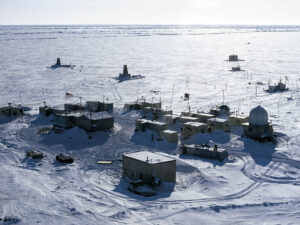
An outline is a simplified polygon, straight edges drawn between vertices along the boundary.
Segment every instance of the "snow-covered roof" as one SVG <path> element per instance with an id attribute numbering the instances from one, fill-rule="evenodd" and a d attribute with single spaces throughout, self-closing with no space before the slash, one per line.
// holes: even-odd
<path id="1" fill-rule="evenodd" d="M 100 112 L 93 113 L 87 112 L 86 112 L 82 115 L 91 120 L 96 120 L 105 119 L 113 117 L 112 115 L 104 111 Z"/>
<path id="2" fill-rule="evenodd" d="M 126 154 L 123 155 L 129 158 L 131 158 L 144 162 L 151 164 L 162 163 L 167 162 L 174 161 L 176 160 L 159 154 L 154 153 L 147 151 L 141 151 L 139 152 L 132 153 Z"/>
<path id="3" fill-rule="evenodd" d="M 163 133 L 174 134 L 179 132 L 172 130 L 164 130 Z"/>
<path id="4" fill-rule="evenodd" d="M 187 122 L 183 124 L 186 125 L 196 127 L 207 126 L 207 124 L 199 122 Z"/>
<path id="5" fill-rule="evenodd" d="M 227 119 L 223 118 L 211 118 L 207 120 L 214 122 L 218 122 L 223 123 L 229 121 Z"/>

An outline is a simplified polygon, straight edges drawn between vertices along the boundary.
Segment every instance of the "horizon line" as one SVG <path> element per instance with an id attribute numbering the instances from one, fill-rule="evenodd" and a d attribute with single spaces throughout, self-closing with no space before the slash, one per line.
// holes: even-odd
<path id="1" fill-rule="evenodd" d="M 104 24 L 0 24 L 0 26 L 209 26 L 222 26 L 227 27 L 238 26 L 242 27 L 245 26 L 254 26 L 252 27 L 259 26 L 267 26 L 286 27 L 300 27 L 300 24 L 171 24 L 173 23 L 167 24 L 158 24 L 152 23 L 154 24 L 148 23 L 150 24 L 145 23 L 141 24 L 125 24 L 127 23 L 121 24 L 115 23 L 111 24 L 107 23 L 102 23 Z"/>

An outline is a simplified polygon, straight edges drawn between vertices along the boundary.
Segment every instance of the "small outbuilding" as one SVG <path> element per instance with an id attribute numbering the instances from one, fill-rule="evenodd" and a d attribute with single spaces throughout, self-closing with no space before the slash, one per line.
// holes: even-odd
<path id="1" fill-rule="evenodd" d="M 211 129 L 211 131 L 219 129 L 225 131 L 225 132 L 229 132 L 230 130 L 229 120 L 224 118 L 212 118 L 208 120 L 208 126 L 210 131 Z"/>
<path id="2" fill-rule="evenodd" d="M 182 132 L 183 136 L 185 139 L 190 137 L 195 134 L 200 133 L 206 133 L 208 130 L 208 125 L 204 123 L 196 122 L 185 122 L 182 128 Z"/>
<path id="3" fill-rule="evenodd" d="M 141 180 L 145 183 L 152 184 L 157 178 L 163 181 L 175 183 L 176 181 L 176 160 L 165 156 L 147 151 L 138 152 L 126 154 L 122 154 L 123 170 L 123 176 L 135 180 Z"/>
<path id="4" fill-rule="evenodd" d="M 137 119 L 136 122 L 136 130 L 143 131 L 145 131 L 147 129 L 152 130 L 156 132 L 157 132 L 160 136 L 162 131 L 167 129 L 167 124 L 162 122 L 149 120 L 143 119 Z"/>
<path id="5" fill-rule="evenodd" d="M 164 139 L 165 140 L 170 143 L 177 143 L 178 141 L 178 133 L 177 131 L 169 130 L 165 130 L 163 131 L 162 132 L 162 136 Z"/>
<path id="6" fill-rule="evenodd" d="M 171 125 L 175 124 L 179 117 L 179 115 L 169 114 L 163 116 L 163 121 L 169 125 Z"/>
<path id="7" fill-rule="evenodd" d="M 229 60 L 230 62 L 234 62 L 239 61 L 238 55 L 236 55 L 232 54 L 234 55 L 229 55 Z"/>
<path id="8" fill-rule="evenodd" d="M 96 101 L 87 101 L 86 103 L 86 107 L 88 111 L 93 112 L 98 112 L 105 111 L 109 112 L 113 111 L 113 103 L 104 102 Z"/>
<path id="9" fill-rule="evenodd" d="M 77 124 L 77 119 L 82 115 L 79 113 L 63 113 L 59 114 L 55 114 L 54 117 L 54 124 L 57 125 L 61 126 L 67 129 L 75 127 Z"/>
<path id="10" fill-rule="evenodd" d="M 66 112 L 70 112 L 82 110 L 82 106 L 81 108 L 80 104 L 69 103 L 65 103 L 67 104 L 64 104 L 64 108 Z"/>
<path id="11" fill-rule="evenodd" d="M 229 106 L 225 105 L 221 105 L 221 106 L 214 108 L 213 107 L 210 111 L 210 115 L 211 114 L 215 116 L 224 116 L 224 115 L 226 116 L 230 114 L 230 110 Z"/>
<path id="12" fill-rule="evenodd" d="M 87 112 L 77 118 L 77 126 L 87 131 L 92 131 L 105 130 L 112 129 L 114 126 L 114 117 L 110 114 L 106 112 L 102 111 L 103 112 L 97 112 L 95 113 L 91 112 Z"/>
<path id="13" fill-rule="evenodd" d="M 268 84 L 268 89 L 266 91 L 270 93 L 279 92 L 283 92 L 289 90 L 286 86 L 286 84 L 282 83 L 281 80 L 280 80 L 277 85 L 272 85 Z"/>
<path id="14" fill-rule="evenodd" d="M 21 107 L 13 106 L 10 104 L 8 106 L 0 107 L 0 116 L 20 116 L 24 114 L 23 109 Z"/>
<path id="15" fill-rule="evenodd" d="M 146 114 L 151 114 L 158 118 L 159 117 L 169 114 L 172 114 L 172 110 L 164 110 L 160 108 L 145 107 L 143 110 L 143 113 Z"/>
<path id="16" fill-rule="evenodd" d="M 229 116 L 229 125 L 232 126 L 242 126 L 243 123 L 245 123 L 249 122 L 249 116 L 245 115 L 233 115 L 235 114 Z"/>

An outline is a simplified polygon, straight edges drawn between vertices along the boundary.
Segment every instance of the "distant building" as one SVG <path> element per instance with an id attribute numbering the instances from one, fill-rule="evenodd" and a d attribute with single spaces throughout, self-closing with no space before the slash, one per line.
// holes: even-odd
<path id="1" fill-rule="evenodd" d="M 218 159 L 216 160 L 223 161 L 227 156 L 228 158 L 228 153 L 225 149 L 219 148 L 218 148 L 216 144 L 213 148 L 205 144 L 201 145 L 189 144 L 185 144 L 180 146 L 180 154 L 184 154 L 193 155 L 205 158 L 214 159 Z"/>
<path id="2" fill-rule="evenodd" d="M 269 123 L 268 118 L 268 114 L 266 110 L 262 107 L 261 106 L 257 106 L 250 111 L 249 119 L 249 123 L 244 123 L 243 126 L 243 134 L 248 137 L 260 140 L 269 139 L 271 139 L 273 135 L 273 128 L 271 123 Z"/>
<path id="3" fill-rule="evenodd" d="M 23 109 L 20 107 L 11 105 L 10 103 L 8 106 L 0 107 L 0 116 L 20 116 L 24 114 Z"/>
<path id="4" fill-rule="evenodd" d="M 146 151 L 139 152 L 126 154 L 122 155 L 123 169 L 123 176 L 135 180 L 141 180 L 146 183 L 150 184 L 154 182 L 154 180 L 158 178 L 162 181 L 170 182 L 175 183 L 176 181 L 176 160 L 159 154 L 153 153 Z"/>
<path id="5" fill-rule="evenodd" d="M 281 92 L 289 90 L 290 89 L 286 88 L 286 84 L 282 83 L 281 81 L 281 79 L 277 85 L 270 85 L 269 83 L 268 88 L 268 90 L 265 90 L 270 93 L 277 92 Z"/>
<path id="6" fill-rule="evenodd" d="M 128 73 L 128 70 L 127 65 L 124 65 L 123 68 L 123 73 L 121 73 L 119 74 L 119 78 L 130 78 L 131 76 L 132 75 Z"/>
<path id="7" fill-rule="evenodd" d="M 53 107 L 45 105 L 46 106 L 39 107 L 39 114 L 41 114 L 45 116 L 48 116 L 57 114 L 61 114 L 66 113 L 64 106 L 64 105 L 55 106 Z"/>
<path id="8" fill-rule="evenodd" d="M 86 107 L 88 111 L 93 112 L 98 112 L 105 111 L 109 112 L 113 111 L 113 103 L 104 102 L 96 101 L 87 101 L 86 103 Z"/>
<path id="9" fill-rule="evenodd" d="M 222 116 L 226 115 L 226 116 L 230 114 L 230 110 L 229 106 L 226 105 L 222 105 L 218 107 L 210 110 L 210 114 L 216 116 Z"/>
<path id="10" fill-rule="evenodd" d="M 110 114 L 106 112 L 97 112 L 95 113 L 91 112 L 87 112 L 77 118 L 77 126 L 87 131 L 92 131 L 105 130 L 110 129 L 114 127 L 114 117 Z"/>
<path id="11" fill-rule="evenodd" d="M 147 107 L 153 108 L 157 110 L 157 109 L 161 109 L 162 104 L 160 103 L 162 102 L 148 102 L 144 100 L 140 100 L 140 98 L 138 101 L 127 103 L 125 104 L 124 108 L 130 110 L 138 110 L 145 109 Z"/>
<path id="12" fill-rule="evenodd" d="M 69 103 L 65 103 L 67 104 L 64 104 L 64 108 L 66 112 L 69 112 L 82 110 L 82 108 L 80 104 Z"/>
<path id="13" fill-rule="evenodd" d="M 237 67 L 232 67 L 231 71 L 234 72 L 236 72 L 241 71 L 241 67 L 239 66 L 235 66 Z"/>
<path id="14" fill-rule="evenodd" d="M 75 127 L 77 124 L 77 119 L 82 115 L 79 113 L 63 113 L 59 114 L 54 114 L 54 124 L 66 128 L 66 129 Z"/>
<path id="15" fill-rule="evenodd" d="M 168 125 L 172 125 L 176 123 L 176 122 L 179 118 L 179 117 L 178 115 L 168 114 L 166 115 L 164 115 L 163 118 L 164 122 L 168 124 Z"/>
<path id="16" fill-rule="evenodd" d="M 232 126 L 242 126 L 243 123 L 245 123 L 249 122 L 249 116 L 243 115 L 230 115 L 229 118 L 229 125 Z"/>
<path id="17" fill-rule="evenodd" d="M 222 118 L 212 118 L 208 120 L 208 126 L 210 131 L 211 129 L 211 131 L 219 129 L 225 131 L 225 132 L 229 132 L 230 131 L 230 127 L 228 119 Z"/>
<path id="18" fill-rule="evenodd" d="M 208 125 L 204 123 L 196 122 L 185 122 L 182 128 L 182 132 L 183 136 L 185 139 L 190 137 L 195 134 L 200 133 L 206 133 L 208 130 Z"/>
<path id="19" fill-rule="evenodd" d="M 177 131 L 169 130 L 165 130 L 163 131 L 162 132 L 162 136 L 164 139 L 165 140 L 170 143 L 177 143 L 178 141 L 178 133 Z"/>
<path id="20" fill-rule="evenodd" d="M 229 55 L 229 61 L 234 62 L 239 61 L 238 55 Z"/>
<path id="21" fill-rule="evenodd" d="M 151 114 L 157 117 L 160 117 L 168 114 L 172 114 L 172 110 L 164 110 L 160 108 L 145 107 L 143 110 L 143 113 L 146 114 Z"/>
<path id="22" fill-rule="evenodd" d="M 143 119 L 137 119 L 136 122 L 136 130 L 141 131 L 145 131 L 147 129 L 152 130 L 156 132 L 157 132 L 157 134 L 161 135 L 161 132 L 167 129 L 167 124 L 162 122 L 154 121 Z"/>

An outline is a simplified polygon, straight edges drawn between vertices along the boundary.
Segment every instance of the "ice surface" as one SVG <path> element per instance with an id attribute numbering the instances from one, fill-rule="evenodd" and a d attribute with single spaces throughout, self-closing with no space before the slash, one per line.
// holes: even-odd
<path id="1" fill-rule="evenodd" d="M 7 216 L 19 219 L 19 224 L 216 224 L 299 224 L 300 190 L 300 122 L 299 115 L 300 27 L 268 26 L 223 27 L 191 26 L 0 26 L 0 105 L 5 105 L 9 102 L 21 103 L 32 108 L 23 118 L 0 118 L 0 218 Z M 142 96 L 155 102 L 161 99 L 164 107 L 172 108 L 175 114 L 188 110 L 189 105 L 192 112 L 208 112 L 210 108 L 223 103 L 240 113 L 249 114 L 250 109 L 260 104 L 267 110 L 279 141 L 276 147 L 271 143 L 260 143 L 241 136 L 241 129 L 235 128 L 230 134 L 217 130 L 209 134 L 196 135 L 184 142 L 199 144 L 211 142 L 229 151 L 230 158 L 222 163 L 190 156 L 179 156 L 179 146 L 160 141 L 151 141 L 152 132 L 135 132 L 135 120 L 140 117 L 139 112 L 122 110 L 125 103 L 134 101 Z M 39 134 L 37 130 L 50 124 L 52 118 L 45 118 L 38 115 L 38 108 L 45 101 L 50 105 L 79 102 L 96 99 L 102 100 L 104 95 L 105 101 L 113 102 L 115 126 L 111 132 L 94 132 L 90 140 L 86 132 L 78 128 L 73 128 L 62 133 Z M 122 179 L 122 164 L 119 160 L 124 152 L 128 152 L 151 151 L 177 160 L 177 185 L 162 184 L 156 196 L 145 198 L 127 191 L 128 179 Z M 119 82 L 112 78 L 121 72 L 124 64 L 128 65 L 131 73 L 145 75 L 144 79 Z M 289 92 L 270 94 L 264 92 L 269 81 L 277 82 L 281 79 L 288 84 Z M 235 63 L 225 61 L 230 54 L 238 54 L 244 61 L 238 62 L 245 71 L 234 74 L 228 71 Z M 71 165 L 63 166 L 55 162 L 55 156 L 60 153 L 73 156 L 75 160 Z M 45 158 L 41 160 L 28 159 L 24 156 L 29 149 L 45 153 Z M 49 68 L 58 56 L 66 64 L 77 65 L 73 68 Z M 98 160 L 112 160 L 112 165 L 98 165 Z M 65 99 L 65 92 L 72 93 L 75 97 Z M 190 94 L 189 102 L 183 99 L 184 92 Z M 154 140 L 159 137 L 154 133 Z"/>

